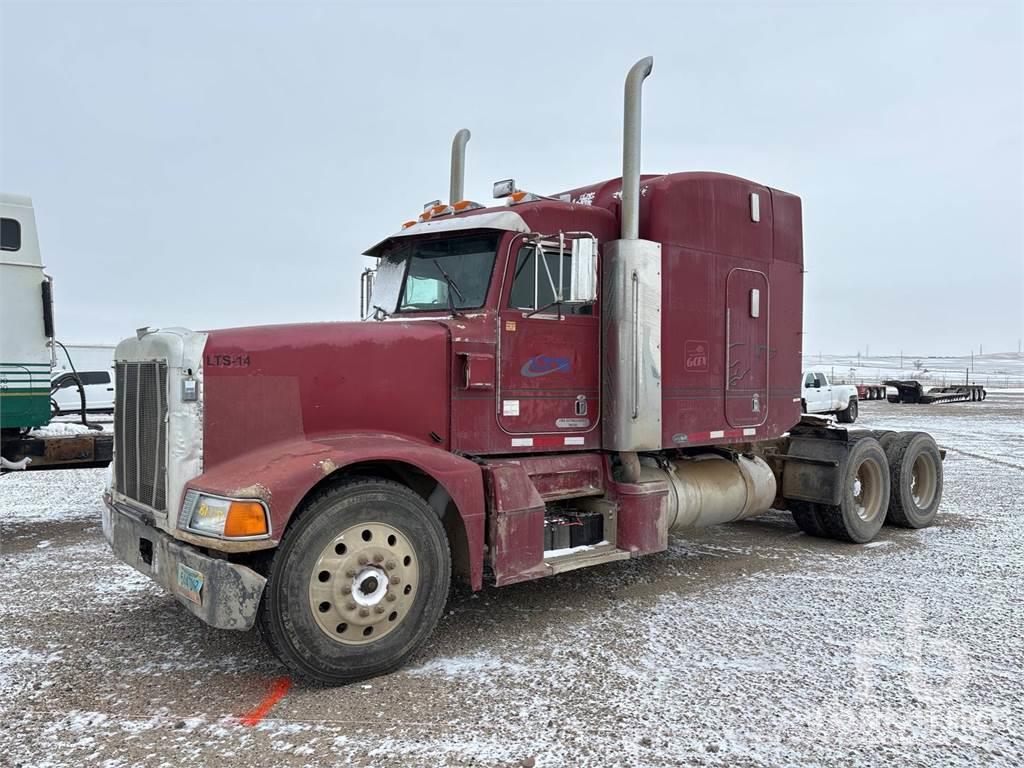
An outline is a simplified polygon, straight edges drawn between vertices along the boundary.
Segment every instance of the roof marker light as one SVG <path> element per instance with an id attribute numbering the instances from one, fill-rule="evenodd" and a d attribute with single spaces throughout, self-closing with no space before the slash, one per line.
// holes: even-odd
<path id="1" fill-rule="evenodd" d="M 514 179 L 507 179 L 505 180 L 498 181 L 493 184 L 493 197 L 496 199 L 507 197 L 516 191 L 516 188 Z"/>
<path id="2" fill-rule="evenodd" d="M 467 200 L 463 200 L 453 204 L 452 207 L 455 213 L 457 213 L 468 210 L 482 209 L 484 206 L 475 202 Z"/>
<path id="3" fill-rule="evenodd" d="M 514 205 L 534 201 L 542 199 L 535 194 L 524 191 L 516 191 L 509 195 L 507 199 L 507 205 Z"/>

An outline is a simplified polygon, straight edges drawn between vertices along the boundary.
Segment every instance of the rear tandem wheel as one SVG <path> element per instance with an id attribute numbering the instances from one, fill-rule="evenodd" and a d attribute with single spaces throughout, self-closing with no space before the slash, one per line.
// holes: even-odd
<path id="1" fill-rule="evenodd" d="M 934 439 L 925 432 L 904 432 L 893 435 L 882 443 L 889 463 L 892 490 L 886 522 L 891 525 L 917 529 L 930 526 L 934 521 L 941 500 L 943 488 L 942 458 Z"/>
<path id="2" fill-rule="evenodd" d="M 839 504 L 834 505 L 795 501 L 790 503 L 790 510 L 799 528 L 809 535 L 839 539 L 864 544 L 874 539 L 884 522 L 889 505 L 891 481 L 887 458 L 878 440 L 872 437 L 863 437 L 852 443 L 843 471 L 841 480 L 842 496 Z"/>

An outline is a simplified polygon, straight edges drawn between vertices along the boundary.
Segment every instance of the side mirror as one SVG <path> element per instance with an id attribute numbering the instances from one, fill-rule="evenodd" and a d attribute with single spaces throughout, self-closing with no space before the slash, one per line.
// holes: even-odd
<path id="1" fill-rule="evenodd" d="M 360 318 L 365 319 L 368 315 L 373 299 L 373 285 L 376 274 L 376 270 L 372 268 L 367 268 L 361 273 L 360 280 Z"/>
<path id="2" fill-rule="evenodd" d="M 821 383 L 820 379 L 815 379 L 814 386 L 816 388 L 821 388 Z"/>
<path id="3" fill-rule="evenodd" d="M 597 241 L 590 236 L 571 240 L 569 302 L 581 304 L 594 303 L 597 298 Z"/>

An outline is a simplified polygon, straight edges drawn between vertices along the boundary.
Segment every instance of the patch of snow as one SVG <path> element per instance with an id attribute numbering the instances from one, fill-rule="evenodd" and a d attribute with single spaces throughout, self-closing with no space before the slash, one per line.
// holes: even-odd
<path id="1" fill-rule="evenodd" d="M 603 540 L 597 544 L 587 545 L 582 545 L 574 547 L 551 550 L 545 550 L 543 554 L 545 559 L 549 559 L 568 555 L 591 550 L 598 546 L 606 545 L 610 542 Z"/>
<path id="2" fill-rule="evenodd" d="M 462 676 L 472 676 L 501 670 L 518 674 L 526 671 L 526 668 L 519 664 L 507 661 L 499 657 L 484 654 L 468 656 L 435 658 L 422 665 L 405 670 L 405 674 L 413 676 L 425 675 Z"/>
<path id="3" fill-rule="evenodd" d="M 80 423 L 68 422 L 59 422 L 55 421 L 44 426 L 38 427 L 30 431 L 30 436 L 35 437 L 54 437 L 80 435 L 95 431 Z"/>

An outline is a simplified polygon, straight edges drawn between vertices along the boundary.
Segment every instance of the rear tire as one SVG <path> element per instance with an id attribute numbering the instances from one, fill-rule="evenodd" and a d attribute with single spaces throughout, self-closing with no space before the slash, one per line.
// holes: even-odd
<path id="1" fill-rule="evenodd" d="M 866 543 L 874 539 L 885 521 L 889 502 L 891 480 L 885 453 L 876 439 L 867 436 L 852 443 L 841 477 L 842 498 L 839 505 L 814 505 L 822 527 L 830 537 L 857 543 Z"/>
<path id="2" fill-rule="evenodd" d="M 377 479 L 355 479 L 320 493 L 307 504 L 272 557 L 258 617 L 260 631 L 273 653 L 296 675 L 316 683 L 337 685 L 394 671 L 422 646 L 441 617 L 450 586 L 451 562 L 448 542 L 441 522 L 423 498 L 398 483 Z"/>
<path id="3" fill-rule="evenodd" d="M 837 420 L 841 423 L 851 423 L 855 422 L 858 414 L 858 401 L 856 397 L 852 397 L 849 401 L 847 407 L 843 410 L 837 412 Z"/>
<path id="4" fill-rule="evenodd" d="M 830 536 L 824 527 L 818 515 L 817 505 L 808 502 L 798 501 L 790 501 L 789 510 L 798 528 L 805 534 L 819 538 L 826 538 Z"/>
<path id="5" fill-rule="evenodd" d="M 886 521 L 890 525 L 916 529 L 924 528 L 933 524 L 941 500 L 943 488 L 942 458 L 934 439 L 925 432 L 904 432 L 895 435 L 883 446 L 888 458 L 892 488 Z"/>

